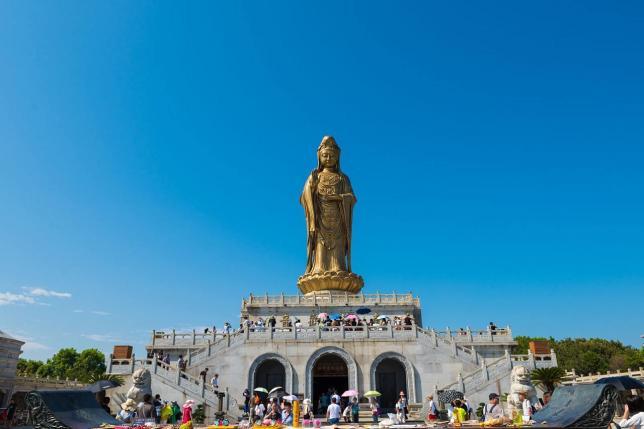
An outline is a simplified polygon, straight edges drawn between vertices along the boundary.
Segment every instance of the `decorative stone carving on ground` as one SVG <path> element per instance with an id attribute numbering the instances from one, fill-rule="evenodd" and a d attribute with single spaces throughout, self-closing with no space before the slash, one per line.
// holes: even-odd
<path id="1" fill-rule="evenodd" d="M 526 397 L 535 408 L 541 408 L 535 387 L 532 383 L 529 370 L 522 366 L 517 366 L 512 369 L 510 381 L 511 381 L 510 392 L 507 399 L 508 403 L 508 413 L 511 416 L 514 409 L 521 411 L 522 409 L 522 404 L 518 393 L 525 393 Z"/>
<path id="2" fill-rule="evenodd" d="M 127 399 L 133 399 L 137 404 L 143 401 L 145 394 L 152 394 L 151 387 L 151 375 L 148 369 L 143 368 L 139 368 L 133 372 L 132 377 L 133 386 L 129 390 L 127 394 Z"/>

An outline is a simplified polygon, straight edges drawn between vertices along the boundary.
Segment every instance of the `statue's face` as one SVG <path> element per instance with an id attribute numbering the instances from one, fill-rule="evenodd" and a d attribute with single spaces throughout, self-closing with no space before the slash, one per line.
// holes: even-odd
<path id="1" fill-rule="evenodd" d="M 338 154 L 335 150 L 329 149 L 323 149 L 320 153 L 320 162 L 324 168 L 332 168 L 337 166 L 338 160 Z"/>

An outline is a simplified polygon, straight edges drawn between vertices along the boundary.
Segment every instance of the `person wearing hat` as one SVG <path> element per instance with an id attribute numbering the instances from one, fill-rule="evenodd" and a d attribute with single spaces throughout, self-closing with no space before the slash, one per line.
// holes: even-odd
<path id="1" fill-rule="evenodd" d="M 194 400 L 188 399 L 184 404 L 182 408 L 182 424 L 184 424 L 192 420 L 192 407 L 194 403 Z"/>
<path id="2" fill-rule="evenodd" d="M 125 423 L 132 423 L 137 407 L 136 402 L 132 398 L 128 398 L 126 401 L 121 404 L 121 412 L 120 410 L 117 416 L 117 419 L 122 421 Z"/>

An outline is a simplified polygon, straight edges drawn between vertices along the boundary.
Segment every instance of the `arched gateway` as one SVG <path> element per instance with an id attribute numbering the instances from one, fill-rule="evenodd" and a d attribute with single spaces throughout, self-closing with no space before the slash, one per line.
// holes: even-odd
<path id="1" fill-rule="evenodd" d="M 316 407 L 321 393 L 334 388 L 341 395 L 345 389 L 357 389 L 358 383 L 358 372 L 356 363 L 352 356 L 344 350 L 338 347 L 328 346 L 320 349 L 313 353 L 309 359 L 306 366 L 306 397 L 312 399 Z"/>
<path id="2" fill-rule="evenodd" d="M 275 353 L 265 353 L 254 360 L 249 370 L 248 386 L 251 391 L 257 387 L 263 387 L 269 390 L 278 386 L 284 387 L 289 392 L 294 392 L 293 378 L 293 369 L 289 361 L 284 357 Z"/>
<path id="3" fill-rule="evenodd" d="M 396 352 L 386 352 L 378 356 L 372 363 L 370 371 L 370 375 L 371 389 L 381 391 L 380 403 L 381 407 L 388 412 L 393 410 L 400 391 L 404 391 L 407 397 L 408 401 L 412 403 L 417 401 L 416 395 L 414 370 L 412 365 L 406 357 Z"/>

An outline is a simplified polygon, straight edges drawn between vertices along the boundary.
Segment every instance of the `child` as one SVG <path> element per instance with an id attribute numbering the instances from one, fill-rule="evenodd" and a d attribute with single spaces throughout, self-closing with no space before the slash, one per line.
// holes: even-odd
<path id="1" fill-rule="evenodd" d="M 351 421 L 350 414 L 351 416 L 351 409 L 352 407 L 350 402 L 345 408 L 343 411 L 342 415 L 345 423 L 350 423 Z"/>

